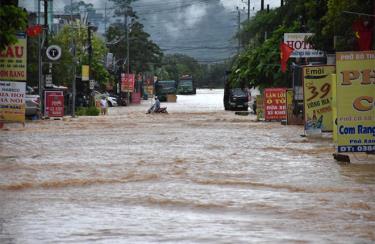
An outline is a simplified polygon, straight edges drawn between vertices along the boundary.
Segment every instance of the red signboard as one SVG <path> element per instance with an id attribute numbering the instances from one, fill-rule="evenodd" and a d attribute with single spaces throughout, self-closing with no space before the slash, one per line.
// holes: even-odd
<path id="1" fill-rule="evenodd" d="M 121 91 L 124 92 L 133 92 L 134 90 L 135 78 L 135 74 L 128 74 L 122 73 L 121 76 Z"/>
<path id="2" fill-rule="evenodd" d="M 286 88 L 268 88 L 264 90 L 264 102 L 265 120 L 276 120 L 280 121 L 281 120 L 286 119 L 287 115 L 286 110 Z"/>
<path id="3" fill-rule="evenodd" d="M 141 93 L 139 92 L 133 92 L 131 98 L 131 102 L 134 104 L 140 104 L 141 102 Z"/>
<path id="4" fill-rule="evenodd" d="M 64 99 L 63 92 L 61 91 L 45 91 L 45 116 L 50 117 L 63 117 L 64 115 Z"/>

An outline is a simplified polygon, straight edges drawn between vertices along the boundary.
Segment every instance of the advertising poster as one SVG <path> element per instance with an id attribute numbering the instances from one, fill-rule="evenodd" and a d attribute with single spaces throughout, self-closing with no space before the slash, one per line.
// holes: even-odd
<path id="1" fill-rule="evenodd" d="M 315 50 L 307 41 L 306 43 L 306 38 L 308 38 L 314 35 L 313 33 L 284 33 L 284 43 L 288 45 L 290 47 L 294 49 L 294 50 L 290 57 L 292 58 L 303 57 L 324 57 L 324 53 L 323 51 Z"/>
<path id="2" fill-rule="evenodd" d="M 265 120 L 268 121 L 273 120 L 280 121 L 284 119 L 286 119 L 287 114 L 286 113 L 286 88 L 268 88 L 264 90 L 264 110 Z"/>
<path id="3" fill-rule="evenodd" d="M 64 115 L 64 100 L 63 91 L 45 91 L 44 99 L 45 103 L 45 116 L 50 117 L 63 117 Z"/>
<path id="4" fill-rule="evenodd" d="M 0 121 L 5 122 L 25 122 L 25 94 L 26 86 L 25 82 L 0 81 Z"/>
<path id="5" fill-rule="evenodd" d="M 323 66 L 303 66 L 303 78 L 304 110 L 305 126 L 305 130 L 308 135 L 310 132 L 314 134 L 324 132 L 332 132 L 333 128 L 332 117 L 332 79 L 331 75 L 335 72 L 335 66 L 321 65 Z"/>
<path id="6" fill-rule="evenodd" d="M 375 151 L 375 61 L 375 51 L 365 51 L 363 52 L 342 52 L 336 53 L 336 67 L 337 81 L 336 88 L 337 126 L 337 148 L 338 152 L 364 152 Z"/>
<path id="7" fill-rule="evenodd" d="M 124 92 L 132 92 L 134 91 L 135 79 L 135 74 L 128 74 L 122 73 L 121 76 L 121 91 Z"/>
<path id="8" fill-rule="evenodd" d="M 27 81 L 27 40 L 25 35 L 21 36 L 17 36 L 18 41 L 14 44 L 7 47 L 3 50 L 0 50 L 0 80 L 19 81 Z"/>

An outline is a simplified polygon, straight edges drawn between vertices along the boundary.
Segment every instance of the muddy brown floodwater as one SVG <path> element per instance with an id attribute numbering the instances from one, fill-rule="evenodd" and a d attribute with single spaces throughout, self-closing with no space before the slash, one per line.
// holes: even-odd
<path id="1" fill-rule="evenodd" d="M 222 109 L 222 90 L 199 90 L 197 96 L 179 96 L 176 104 L 167 103 L 169 114 L 146 115 L 146 111 L 152 101 L 143 101 L 143 105 L 111 108 L 108 116 L 88 117 L 60 120 L 29 121 L 24 128 L 12 124 L 0 133 L 0 243 L 228 243 L 375 243 L 375 159 L 371 156 L 362 156 L 355 164 L 341 165 L 333 160 L 334 147 L 330 136 L 314 139 L 300 137 L 304 129 L 300 126 L 284 126 L 279 123 L 256 122 L 254 115 L 240 116 Z"/>

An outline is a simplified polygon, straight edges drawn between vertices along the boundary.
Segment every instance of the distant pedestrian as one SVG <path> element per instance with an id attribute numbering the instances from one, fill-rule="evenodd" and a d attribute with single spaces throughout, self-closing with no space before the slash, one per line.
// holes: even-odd
<path id="1" fill-rule="evenodd" d="M 107 114 L 108 104 L 107 100 L 105 96 L 102 96 L 100 103 L 101 109 L 101 113 L 102 115 L 106 115 Z"/>

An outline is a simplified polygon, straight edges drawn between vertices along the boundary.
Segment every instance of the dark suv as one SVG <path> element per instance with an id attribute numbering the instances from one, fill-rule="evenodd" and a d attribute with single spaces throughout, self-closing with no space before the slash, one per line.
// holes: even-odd
<path id="1" fill-rule="evenodd" d="M 232 88 L 234 89 L 229 89 L 225 91 L 224 92 L 224 106 L 225 110 L 242 110 L 247 111 L 248 109 L 249 97 L 248 95 L 243 89 L 239 88 Z"/>

